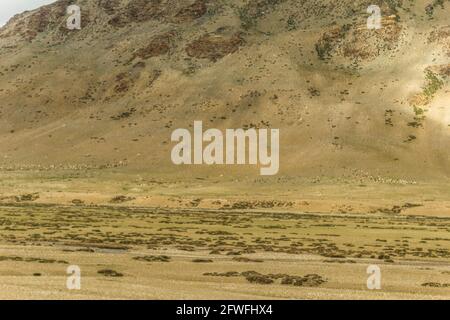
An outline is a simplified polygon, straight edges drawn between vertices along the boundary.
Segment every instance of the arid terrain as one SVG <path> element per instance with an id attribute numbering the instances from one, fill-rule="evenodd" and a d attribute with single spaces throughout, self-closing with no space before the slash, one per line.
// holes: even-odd
<path id="1" fill-rule="evenodd" d="M 440 0 L 301 1 L 293 0 L 60 0 L 48 6 L 15 16 L 0 31 L 0 299 L 450 299 L 450 1 Z M 280 172 L 275 176 L 260 176 L 257 165 L 174 165 L 171 160 L 171 133 L 178 128 L 191 128 L 196 120 L 211 128 L 276 128 L 280 130 Z M 81 7 L 82 30 L 66 29 L 66 8 L 73 3 Z M 66 269 L 73 264 L 81 268 L 81 290 L 68 290 Z M 380 290 L 367 289 L 367 266 L 379 265 L 382 277 Z M 368 5 L 381 7 L 382 29 L 367 29 Z"/>

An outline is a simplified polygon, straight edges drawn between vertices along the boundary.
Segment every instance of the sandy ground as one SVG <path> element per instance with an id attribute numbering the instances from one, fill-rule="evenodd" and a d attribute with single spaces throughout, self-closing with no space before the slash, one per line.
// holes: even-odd
<path id="1" fill-rule="evenodd" d="M 450 269 L 448 263 L 413 261 L 398 263 L 394 265 L 376 262 L 382 270 L 382 290 L 368 290 L 366 286 L 367 276 L 365 268 L 374 261 L 359 261 L 355 263 L 324 263 L 320 257 L 312 256 L 258 255 L 259 258 L 266 259 L 264 263 L 237 263 L 226 257 L 218 257 L 199 252 L 189 254 L 168 250 L 163 254 L 173 256 L 173 261 L 166 263 L 145 263 L 133 261 L 132 256 L 138 253 L 63 253 L 52 247 L 34 247 L 1 246 L 2 255 L 53 257 L 59 259 L 67 259 L 72 263 L 79 263 L 82 272 L 81 290 L 68 290 L 66 286 L 67 276 L 67 264 L 54 264 L 50 265 L 37 263 L 5 262 L 0 263 L 0 277 L 1 299 L 450 299 L 450 288 L 440 288 L 422 287 L 420 283 L 450 281 Z M 327 283 L 319 287 L 299 287 L 276 284 L 267 285 L 251 284 L 243 278 L 209 277 L 202 274 L 213 271 L 218 272 L 257 270 L 265 273 L 278 272 L 297 275 L 318 273 L 329 279 Z M 118 278 L 107 278 L 98 274 L 97 270 L 105 267 L 112 267 L 123 272 L 125 276 Z M 192 259 L 201 257 L 214 258 L 214 263 L 192 263 Z M 41 276 L 32 276 L 38 272 Z"/>

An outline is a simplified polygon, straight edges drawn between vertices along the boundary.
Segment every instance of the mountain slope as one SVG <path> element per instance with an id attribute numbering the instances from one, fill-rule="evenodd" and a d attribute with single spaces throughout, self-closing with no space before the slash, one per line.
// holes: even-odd
<path id="1" fill-rule="evenodd" d="M 3 168 L 96 168 L 115 167 L 180 176 L 224 174 L 258 176 L 258 171 L 252 167 L 177 167 L 170 162 L 170 134 L 177 128 L 191 128 L 195 119 L 212 128 L 279 128 L 281 133 L 280 176 L 376 177 L 410 180 L 447 180 L 450 176 L 450 98 L 448 78 L 450 74 L 450 26 L 448 22 L 450 3 L 426 1 L 324 1 L 265 0 L 233 1 L 116 0 L 80 1 L 61 0 L 51 5 L 16 16 L 0 31 L 0 140 L 1 164 Z M 82 28 L 79 32 L 65 29 L 66 7 L 74 2 L 82 8 Z M 375 2 L 381 7 L 383 28 L 379 30 L 366 29 L 367 7 Z"/>

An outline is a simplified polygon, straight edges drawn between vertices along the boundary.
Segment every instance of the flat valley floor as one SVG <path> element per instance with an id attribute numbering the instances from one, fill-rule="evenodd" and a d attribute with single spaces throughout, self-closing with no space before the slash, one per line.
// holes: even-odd
<path id="1" fill-rule="evenodd" d="M 330 192 L 327 186 L 298 187 L 304 191 L 301 198 L 295 189 L 286 192 L 288 200 L 274 192 L 271 199 L 250 200 L 244 193 L 222 198 L 214 196 L 212 191 L 204 198 L 199 197 L 194 185 L 188 192 L 184 186 L 174 188 L 156 183 L 146 191 L 141 180 L 141 190 L 127 190 L 126 195 L 118 195 L 119 191 L 96 185 L 97 191 L 81 192 L 82 180 L 73 177 L 58 180 L 33 178 L 27 181 L 28 175 L 4 173 L 1 182 L 3 191 L 0 206 L 0 299 L 450 299 L 450 225 L 449 206 L 446 188 L 425 186 L 397 187 L 397 194 L 385 186 L 356 186 L 360 188 L 385 190 L 383 201 L 363 201 L 363 193 L 351 192 L 353 199 L 325 196 L 317 190 Z M 67 268 L 72 265 L 80 266 L 81 274 L 81 290 L 68 290 L 66 284 L 68 277 Z M 381 271 L 381 290 L 367 289 L 368 265 L 377 265 Z M 431 191 L 413 199 L 414 188 Z M 113 193 L 103 199 L 101 190 Z M 183 190 L 190 195 L 175 196 Z"/>

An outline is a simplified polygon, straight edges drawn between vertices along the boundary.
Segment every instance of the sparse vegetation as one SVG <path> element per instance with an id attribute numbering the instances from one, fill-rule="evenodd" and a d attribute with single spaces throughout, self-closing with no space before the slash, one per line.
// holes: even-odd
<path id="1" fill-rule="evenodd" d="M 121 273 L 111 269 L 103 269 L 98 271 L 98 274 L 100 274 L 106 277 L 121 277 L 125 276 Z"/>
<path id="2" fill-rule="evenodd" d="M 423 91 L 425 95 L 428 99 L 432 99 L 435 94 L 436 93 L 443 87 L 444 83 L 444 81 L 438 77 L 435 73 L 430 70 L 426 70 L 426 82 L 427 82 L 424 88 L 423 87 Z"/>
<path id="3" fill-rule="evenodd" d="M 138 261 L 153 262 L 170 262 L 171 260 L 172 259 L 168 256 L 162 255 L 158 256 L 144 256 L 134 257 L 133 259 Z"/>
<path id="4" fill-rule="evenodd" d="M 120 195 L 113 197 L 110 201 L 110 203 L 122 203 L 131 201 L 135 199 L 136 198 L 132 197 L 121 195 Z"/>

